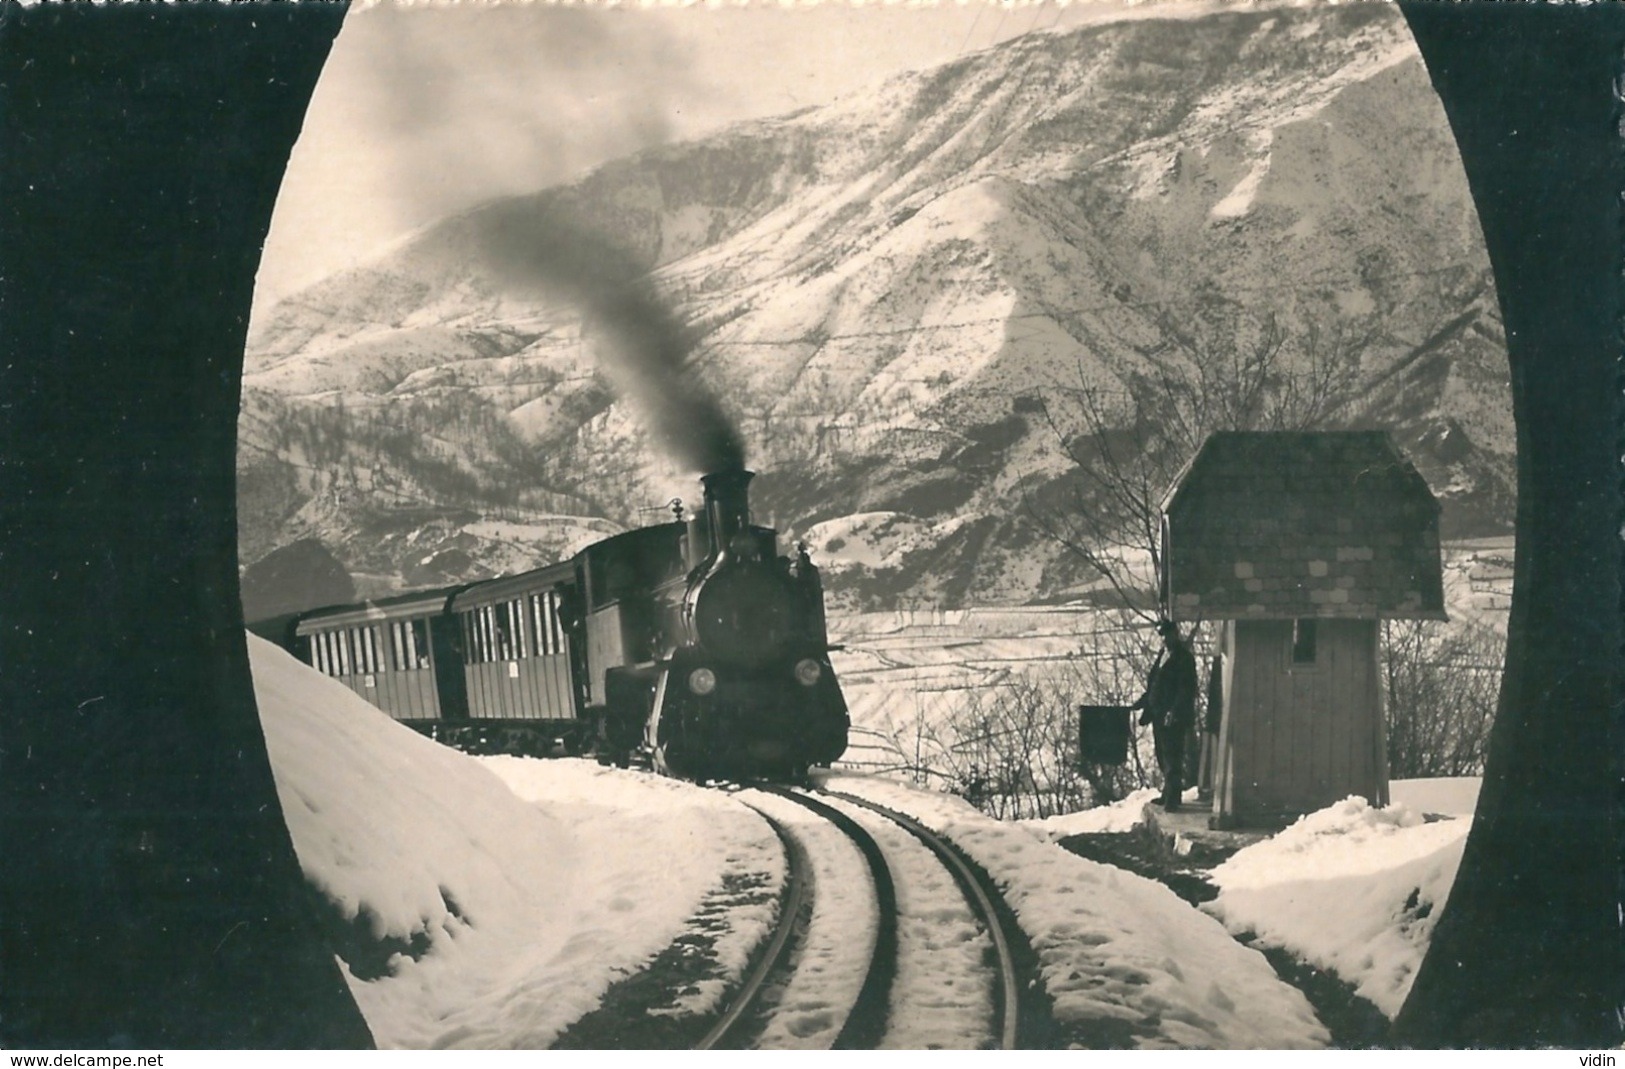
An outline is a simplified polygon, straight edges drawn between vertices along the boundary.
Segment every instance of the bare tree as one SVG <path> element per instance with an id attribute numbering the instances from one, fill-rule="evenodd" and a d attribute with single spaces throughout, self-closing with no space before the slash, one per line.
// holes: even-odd
<path id="1" fill-rule="evenodd" d="M 1165 422 L 1164 432 L 1179 454 L 1189 457 L 1214 430 L 1307 430 L 1329 424 L 1359 379 L 1363 353 L 1376 339 L 1376 326 L 1369 321 L 1311 320 L 1294 335 L 1273 312 L 1254 317 L 1232 304 L 1224 304 L 1217 315 L 1197 318 L 1190 327 L 1165 314 L 1159 317 L 1160 327 L 1185 359 L 1156 366 L 1150 375 L 1161 401 L 1158 414 Z"/>
<path id="2" fill-rule="evenodd" d="M 1127 764 L 1083 763 L 1079 749 L 1077 704 L 1084 697 L 1106 704 L 1128 704 L 1138 693 L 1150 660 L 1135 628 L 1109 625 L 1096 631 L 1086 649 L 1066 659 L 1008 675 L 994 683 L 931 692 L 938 700 L 922 705 L 911 722 L 891 725 L 884 733 L 887 749 L 899 757 L 889 771 L 906 773 L 918 784 L 933 786 L 961 796 L 986 813 L 1002 819 L 1046 817 L 1118 800 L 1133 790 L 1150 784 L 1155 774 L 1148 731 L 1133 725 Z"/>
<path id="3" fill-rule="evenodd" d="M 1035 488 L 1021 497 L 1024 515 L 1048 540 L 1065 548 L 1107 591 L 1106 603 L 1142 626 L 1116 641 L 1136 647 L 1117 651 L 1138 666 L 1142 683 L 1160 644 L 1147 626 L 1157 617 L 1156 581 L 1163 568 L 1161 536 L 1162 502 L 1183 469 L 1212 432 L 1224 430 L 1302 431 L 1332 425 L 1359 381 L 1364 353 L 1377 339 L 1375 320 L 1316 319 L 1289 327 L 1276 313 L 1255 313 L 1209 289 L 1192 295 L 1198 314 L 1182 318 L 1164 309 L 1140 309 L 1158 324 L 1163 343 L 1119 389 L 1100 385 L 1080 361 L 1075 388 L 1057 390 L 1037 408 L 1075 474 L 1057 495 L 1055 487 Z"/>
<path id="4" fill-rule="evenodd" d="M 1504 639 L 1490 627 L 1471 623 L 1446 631 L 1422 621 L 1384 621 L 1381 665 L 1388 719 L 1387 752 L 1390 774 L 1399 778 L 1482 775 L 1500 684 Z"/>
<path id="5" fill-rule="evenodd" d="M 1041 415 L 1077 475 L 1055 503 L 1046 504 L 1037 490 L 1022 495 L 1024 515 L 1047 539 L 1062 546 L 1112 590 L 1114 601 L 1148 623 L 1155 615 L 1154 583 L 1162 567 L 1160 538 L 1161 500 L 1210 433 L 1222 430 L 1305 430 L 1332 425 L 1359 379 L 1363 353 L 1376 340 L 1377 328 L 1371 321 L 1313 320 L 1293 331 L 1273 313 L 1251 314 L 1235 303 L 1210 295 L 1197 295 L 1205 313 L 1185 321 L 1164 310 L 1146 310 L 1157 322 L 1164 341 L 1146 369 L 1131 376 L 1124 389 L 1109 389 L 1094 382 L 1080 361 L 1075 388 L 1058 390 L 1040 405 Z"/>

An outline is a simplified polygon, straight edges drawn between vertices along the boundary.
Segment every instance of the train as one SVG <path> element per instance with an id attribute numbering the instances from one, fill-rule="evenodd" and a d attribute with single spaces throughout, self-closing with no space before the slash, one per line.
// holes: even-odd
<path id="1" fill-rule="evenodd" d="M 830 764 L 845 752 L 851 722 L 831 661 L 822 581 L 803 544 L 781 555 L 777 530 L 750 522 L 750 471 L 739 468 L 704 475 L 702 510 L 605 538 L 559 563 L 511 576 L 300 613 L 284 624 L 283 642 L 296 655 L 412 728 L 468 752 L 593 754 L 608 764 L 645 762 L 661 773 L 690 779 L 803 779 L 810 767 Z"/>

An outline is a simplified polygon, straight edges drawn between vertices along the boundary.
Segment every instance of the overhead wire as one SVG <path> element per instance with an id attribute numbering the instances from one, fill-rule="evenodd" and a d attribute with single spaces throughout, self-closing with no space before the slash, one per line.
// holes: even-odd
<path id="1" fill-rule="evenodd" d="M 1033 319 L 1056 319 L 1061 316 L 1089 315 L 1117 311 L 1140 312 L 1136 306 L 1119 300 L 1097 304 L 1047 308 L 1037 311 L 966 319 L 937 324 L 920 323 L 901 327 L 871 330 L 849 331 L 819 335 L 817 339 L 820 343 L 839 340 L 850 340 L 934 332 Z M 702 346 L 763 347 L 784 347 L 809 344 L 811 339 L 805 337 L 744 339 L 712 338 L 703 340 Z M 1466 265 L 1451 266 L 1384 273 L 1384 279 L 1399 280 L 1455 273 L 1466 269 Z M 1226 293 L 1281 292 L 1279 281 L 1245 285 L 1226 286 Z M 1306 284 L 1319 288 L 1359 281 L 1352 276 L 1325 277 L 1312 275 Z"/>

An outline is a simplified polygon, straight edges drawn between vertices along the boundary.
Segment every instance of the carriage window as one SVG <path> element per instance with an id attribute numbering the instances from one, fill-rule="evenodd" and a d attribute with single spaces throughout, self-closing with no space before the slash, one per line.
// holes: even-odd
<path id="1" fill-rule="evenodd" d="M 428 620 L 419 619 L 410 621 L 404 628 L 408 639 L 408 666 L 423 669 L 431 667 Z"/>
<path id="2" fill-rule="evenodd" d="M 508 632 L 499 604 L 485 607 L 490 635 L 489 659 L 493 661 L 507 659 Z"/>
<path id="3" fill-rule="evenodd" d="M 563 643 L 558 614 L 558 593 L 551 591 L 528 596 L 529 621 L 534 638 L 535 649 L 538 655 L 556 655 L 563 652 Z"/>
<path id="4" fill-rule="evenodd" d="M 394 670 L 401 671 L 428 666 L 420 656 L 421 645 L 416 641 L 419 630 L 425 622 L 421 620 L 396 621 L 390 625 L 390 640 L 391 664 Z"/>
<path id="5" fill-rule="evenodd" d="M 531 655 L 527 647 L 529 643 L 525 623 L 522 599 L 516 599 L 505 603 L 502 607 L 502 615 L 506 622 L 509 636 L 508 659 L 521 659 Z"/>
<path id="6" fill-rule="evenodd" d="M 1296 665 L 1313 665 L 1317 659 L 1317 621 L 1313 618 L 1299 618 L 1294 620 L 1292 642 L 1291 664 Z"/>

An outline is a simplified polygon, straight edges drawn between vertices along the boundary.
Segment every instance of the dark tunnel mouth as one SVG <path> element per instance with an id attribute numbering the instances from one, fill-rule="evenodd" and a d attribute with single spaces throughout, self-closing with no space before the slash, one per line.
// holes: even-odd
<path id="1" fill-rule="evenodd" d="M 1617 626 L 1604 621 L 1598 623 L 1587 616 L 1587 612 L 1597 609 L 1593 599 L 1597 589 L 1605 589 L 1617 596 L 1617 571 L 1601 574 L 1598 563 L 1570 543 L 1557 548 L 1569 554 L 1567 558 L 1553 551 L 1557 535 L 1563 533 L 1559 521 L 1536 510 L 1528 500 L 1519 511 L 1519 544 L 1532 552 L 1542 553 L 1535 559 L 1537 563 L 1568 565 L 1568 569 L 1555 569 L 1548 571 L 1538 568 L 1526 576 L 1526 585 L 1520 586 L 1519 593 L 1523 600 L 1522 611 L 1536 615 L 1524 616 L 1524 620 L 1549 621 L 1557 626 L 1551 627 L 1551 633 L 1541 632 L 1532 627 L 1526 627 L 1527 648 L 1516 651 L 1519 662 L 1517 666 L 1520 674 L 1528 677 L 1532 684 L 1542 684 L 1553 680 L 1560 685 L 1572 676 L 1572 661 L 1560 667 L 1560 671 L 1568 671 L 1569 675 L 1549 673 L 1554 653 L 1568 655 L 1585 653 L 1591 636 L 1600 634 L 1606 637 L 1610 634 L 1617 639 Z M 1596 424 L 1566 423 L 1554 416 L 1549 397 L 1541 393 L 1528 401 L 1527 407 L 1516 407 L 1513 414 L 1519 433 L 1535 437 L 1542 447 L 1539 453 L 1543 459 L 1554 453 L 1566 454 L 1571 450 L 1576 454 L 1587 454 L 1578 460 L 1560 460 L 1555 467 L 1525 468 L 1533 462 L 1532 457 L 1519 456 L 1520 475 L 1528 469 L 1532 485 L 1537 474 L 1552 480 L 1554 494 L 1561 495 L 1570 490 L 1575 476 L 1594 470 L 1583 466 L 1592 463 L 1587 449 L 1596 445 L 1593 441 L 1588 447 L 1587 440 L 1578 432 L 1583 431 L 1590 433 L 1596 430 Z M 95 1005 L 89 999 L 99 997 L 105 1002 L 109 1002 L 108 994 L 113 980 L 130 980 L 130 970 L 126 962 L 142 960 L 135 956 L 125 957 L 115 952 L 99 956 L 97 967 L 88 978 L 100 985 L 89 990 L 81 989 L 72 993 L 78 997 L 77 1006 Z M 76 548 L 84 547 L 87 553 L 106 551 L 110 562 L 116 557 L 129 557 L 129 550 L 118 546 L 117 542 L 111 547 L 105 546 L 109 534 L 121 534 L 110 530 L 104 522 L 88 534 L 79 528 L 65 525 L 59 536 L 62 542 Z M 229 570 L 222 571 L 220 561 L 232 556 L 228 548 L 223 549 L 212 540 L 206 543 L 198 557 L 199 561 L 206 562 L 211 569 L 207 575 L 206 589 L 214 593 L 212 613 L 226 598 L 230 583 Z M 91 636 L 89 641 L 71 650 L 71 656 L 59 655 L 52 658 L 57 663 L 50 666 L 53 670 L 60 667 L 63 676 L 74 675 L 89 667 L 94 669 L 95 661 L 85 655 L 87 650 L 92 654 L 112 646 L 107 629 L 104 625 L 100 632 Z M 219 722 L 221 710 L 203 699 L 207 696 L 207 687 L 200 687 L 192 693 L 181 692 L 174 695 L 179 699 L 173 707 L 193 718 L 190 728 L 207 727 Z M 1583 358 L 1585 354 L 1578 349 L 1558 347 L 1553 351 L 1564 360 L 1559 364 L 1556 359 L 1531 368 L 1535 361 L 1527 359 L 1530 349 L 1523 350 L 1527 361 L 1521 369 L 1532 373 L 1530 378 L 1539 379 L 1546 377 L 1538 372 L 1558 373 L 1568 370 L 1577 374 L 1591 367 L 1573 358 L 1576 352 Z M 1591 526 L 1580 528 L 1589 535 L 1601 523 L 1593 524 L 1592 520 L 1608 520 L 1607 539 L 1599 542 L 1587 542 L 1586 549 L 1605 555 L 1607 560 L 1617 563 L 1617 533 L 1613 528 L 1617 509 L 1610 497 L 1606 516 L 1582 516 L 1580 521 Z M 233 654 L 232 659 L 222 666 L 216 665 L 214 674 L 208 677 L 208 682 L 236 693 L 250 684 L 245 660 Z M 136 982 L 118 984 L 118 1000 L 110 1003 L 114 1011 L 127 1007 L 133 994 L 151 990 L 163 993 L 160 983 L 176 981 L 177 977 L 172 975 L 149 975 L 136 978 Z M 209 628 L 198 627 L 195 620 L 184 621 L 185 633 L 196 638 L 187 640 L 194 646 L 204 648 L 203 636 L 207 630 L 208 640 L 218 649 L 220 628 L 231 623 L 229 610 L 217 612 L 208 622 Z M 214 936 L 217 930 L 206 941 L 197 944 L 214 955 L 212 959 L 206 954 L 201 963 L 204 967 L 196 973 L 181 978 L 185 983 L 174 983 L 171 990 L 197 992 L 196 981 L 198 975 L 212 975 L 208 970 L 217 966 L 225 959 L 219 954 L 220 942 Z M 30 485 L 29 478 L 36 473 L 24 471 L 15 475 L 21 468 L 8 465 L 12 472 L 2 472 L 6 489 L 17 492 L 11 496 L 13 500 L 27 499 L 29 491 L 49 490 L 57 484 L 41 481 Z M 289 1039 L 289 1033 L 266 1034 L 262 1032 L 231 1031 L 222 1028 L 208 1034 L 218 1043 L 225 1045 L 254 1045 L 249 1041 L 244 1041 L 243 1036 L 270 1045 L 279 1045 L 273 1041 Z M 24 608 L 29 607 L 29 598 L 38 596 L 38 585 L 31 576 L 19 574 L 13 553 L 7 552 L 4 573 L 18 583 L 11 591 Z M 8 884 L 6 901 L 33 911 L 36 907 L 27 903 L 41 901 L 37 884 L 30 887 L 20 887 L 17 869 L 13 869 L 13 875 L 4 882 Z M 70 747 L 66 743 L 74 741 L 71 716 L 64 718 L 61 726 L 53 725 L 54 744 L 64 750 L 77 749 L 71 756 L 81 762 L 86 748 Z M 231 517 L 231 523 L 235 522 L 234 506 L 230 499 L 218 499 L 207 495 L 203 500 L 204 512 L 214 511 L 218 517 Z M 209 461 L 219 468 L 228 469 L 231 457 L 223 455 L 222 434 L 204 442 L 207 448 Z M 159 1046 L 173 1045 L 177 1035 L 195 1037 L 197 1033 L 174 1033 L 151 1032 L 133 1037 L 136 1043 L 144 1045 L 150 1040 L 157 1039 L 150 1045 Z M 184 540 L 175 540 L 165 547 L 141 532 L 135 532 L 138 538 L 128 539 L 145 549 L 149 547 L 173 557 L 175 545 L 183 544 Z M 179 512 L 184 512 L 188 505 L 194 510 L 198 509 L 200 499 L 173 492 L 168 498 L 160 498 L 158 504 L 170 504 Z M 188 591 L 192 605 L 185 605 L 185 599 L 175 594 L 164 594 L 157 600 L 159 608 L 166 604 L 172 607 L 195 609 L 197 599 L 195 591 Z M 174 1007 L 162 1005 L 154 996 L 145 1010 L 152 1013 L 150 1020 L 173 1019 Z M 109 617 L 114 620 L 132 620 L 151 621 L 154 605 L 140 606 L 144 611 L 138 614 L 132 605 L 125 614 Z M 252 998 L 232 999 L 231 995 L 240 995 L 242 991 L 226 988 L 223 993 L 228 997 L 216 1000 L 216 1005 L 223 1004 L 229 1009 L 234 1002 L 245 1006 L 257 1005 Z M 1595 471 L 1610 492 L 1618 480 L 1617 465 L 1612 467 L 1599 467 Z M 1494 192 L 1485 195 L 1499 197 L 1502 215 L 1519 207 L 1504 189 L 1497 187 Z M 1548 975 L 1534 978 L 1517 993 L 1526 997 L 1532 988 L 1537 996 L 1542 993 L 1539 982 L 1550 985 L 1554 978 Z M 1549 849 L 1551 842 L 1562 837 L 1549 835 L 1543 840 L 1536 836 L 1527 836 L 1526 843 L 1533 848 Z M 15 1005 L 12 1000 L 20 990 L 27 990 L 28 984 L 8 983 L 4 989 L 8 1006 Z M 73 449 L 80 444 L 65 434 L 59 437 L 63 457 L 72 456 Z M 229 406 L 231 401 L 211 398 L 209 404 L 211 418 L 218 419 L 224 406 Z M 302 1028 L 295 1027 L 292 1038 L 308 1040 L 312 1033 L 308 1021 Z M 60 612 L 60 594 L 53 600 L 49 596 L 41 600 L 50 611 Z M 22 830 L 22 819 L 17 816 L 7 819 L 7 825 L 14 830 Z M 1513 284 L 1500 282 L 1500 275 L 1497 282 L 1499 291 L 1510 296 L 1513 292 Z M 126 633 L 125 638 L 133 646 L 140 648 L 143 636 Z M 256 975 L 286 976 L 275 969 L 255 969 Z M 1563 987 L 1561 995 L 1570 1006 L 1576 1001 L 1571 990 Z M 81 864 L 70 871 L 78 872 L 80 879 L 87 879 L 91 872 Z M 143 1022 L 149 1020 L 146 1012 L 138 1012 L 128 1017 L 130 1021 Z M 240 797 L 242 784 L 231 784 L 238 790 L 221 794 L 222 798 Z M 257 858 L 259 868 L 250 868 L 248 872 L 264 874 L 264 854 Z M 1617 687 L 1601 692 L 1601 698 L 1612 700 L 1617 697 Z M 8 707 L 14 710 L 26 703 L 14 701 L 0 702 L 0 709 Z M 1508 272 L 1515 272 L 1517 268 L 1530 266 L 1522 260 L 1512 260 Z M 92 370 L 105 366 L 93 359 L 83 362 L 83 367 Z M 1569 1041 L 1559 1045 L 1590 1046 L 1594 1045 L 1587 1039 L 1583 1042 L 1574 1042 L 1570 1036 Z M 1520 758 L 1538 751 L 1539 747 L 1523 747 L 1523 752 L 1515 755 Z M 1603 1038 L 1603 1045 L 1617 1045 L 1617 1030 L 1610 1038 Z M 20 801 L 20 790 L 15 785 L 8 790 L 14 800 Z M 1607 914 L 1609 926 L 1613 925 L 1613 909 L 1611 904 L 1602 912 Z M 272 792 L 266 805 L 275 813 L 276 799 Z M 15 697 L 18 693 L 17 685 L 14 681 L 5 691 Z M 253 730 L 233 741 L 248 740 L 252 744 Z M 91 739 L 82 740 L 93 745 L 106 743 L 106 739 Z M 45 961 L 48 955 L 34 954 L 30 961 Z M 147 401 L 162 405 L 166 399 L 161 396 L 155 400 L 148 396 Z M 45 1036 L 52 1045 L 59 1045 L 60 1037 Z M 1599 693 L 1591 690 L 1580 689 L 1580 697 Z M 1545 930 L 1530 924 L 1529 929 L 1546 936 Z M 1607 821 L 1596 821 L 1592 827 L 1607 828 Z M 10 288 L 19 284 L 14 277 L 5 281 Z M 138 574 L 141 561 L 132 559 L 127 562 L 134 565 Z M 0 93 L 13 92 L 12 88 L 0 84 Z M 253 712 L 252 694 L 250 690 L 247 711 Z M 1466 974 L 1474 971 L 1457 966 L 1455 972 Z M 176 940 L 171 939 L 165 945 L 172 949 L 177 948 Z M 1491 942 L 1480 932 L 1477 939 L 1481 943 Z M 1527 706 L 1528 696 L 1517 696 L 1517 700 Z M 14 711 L 8 718 L 15 726 L 18 719 Z M 240 942 L 232 945 L 231 950 L 240 954 Z M 177 58 L 183 65 L 188 59 L 182 52 Z M 115 585 L 112 594 L 117 597 L 124 596 Z M 1577 687 L 1586 689 L 1589 685 L 1583 678 Z M 74 766 L 64 764 L 57 766 L 59 770 L 67 770 Z M 211 870 L 199 868 L 199 874 L 207 876 Z M 60 930 L 78 933 L 76 929 L 63 926 Z M 1560 815 L 1560 810 L 1553 808 L 1547 815 Z M 72 905 L 60 905 L 54 908 L 70 910 Z M 1575 568 L 1590 569 L 1576 576 Z M 1413 4 L 1410 10 L 1421 11 L 1421 5 Z M 162 902 L 162 896 L 154 895 L 151 901 Z M 1589 381 L 1596 386 L 1596 381 L 1581 379 L 1580 386 Z M 96 828 L 104 829 L 107 822 L 101 821 Z M 62 707 L 71 711 L 74 704 L 68 703 Z M 1537 341 L 1543 338 L 1542 334 L 1531 334 Z M 273 836 L 265 841 L 274 844 L 278 841 Z M 285 822 L 278 818 L 277 823 L 285 830 Z M 298 984 L 284 984 L 283 987 L 296 988 Z M 1575 693 L 1563 696 L 1574 701 Z M 176 482 L 177 489 L 185 486 L 184 482 Z M 98 550 L 97 538 L 101 539 L 102 550 Z M 1543 481 L 1537 484 L 1544 490 L 1547 484 Z M 332 1033 L 327 1033 L 328 1042 L 333 1042 Z M 127 671 L 123 674 L 126 679 L 134 674 Z M 135 397 L 136 402 L 143 400 L 138 392 Z M 198 736 L 194 732 L 192 739 L 194 746 Z M 1617 342 L 1608 351 L 1617 351 Z M 85 919 L 96 920 L 94 916 L 87 914 Z M 227 522 L 223 518 L 219 522 L 223 528 Z M 1515 1043 L 1519 1037 L 1515 1033 L 1511 1038 Z M 1538 320 L 1535 326 L 1537 330 L 1543 325 Z M 1612 612 L 1617 606 L 1609 605 L 1607 609 Z M 1561 786 L 1568 788 L 1571 784 L 1565 781 Z M 43 346 L 35 351 L 50 351 Z M 160 702 L 155 707 L 169 708 Z M 244 937 L 252 937 L 253 933 L 249 930 Z M 57 873 L 46 874 L 57 875 L 67 869 L 59 869 Z M 14 225 L 8 222 L 0 225 L 10 227 Z M 117 1045 L 131 1045 L 127 1037 L 126 1042 Z M 1605 1008 L 1611 1013 L 1614 1004 Z M 1613 443 L 1610 439 L 1607 444 L 1611 450 Z M 158 296 L 166 296 L 160 288 Z M 1594 578 L 1597 582 L 1583 582 Z M 85 705 L 78 708 L 84 713 Z M 330 953 L 325 960 L 331 962 Z M 1516 1031 L 1516 1025 L 1507 1025 L 1512 1028 Z M 0 54 L 0 64 L 5 58 Z M 1562 578 L 1554 580 L 1561 572 Z M 0 242 L 0 248 L 4 247 L 5 242 Z M 76 360 L 75 367 L 82 366 Z M 16 336 L 9 330 L 7 335 Z M 55 13 L 46 12 L 55 18 Z M 1609 931 L 1617 935 L 1610 926 Z M 28 17 L 25 10 L 22 17 Z M 1575 743 L 1566 744 L 1572 748 Z M 237 1044 L 230 1043 L 236 1038 Z M 8 234 L 15 231 L 7 229 Z M 1616 649 L 1608 652 L 1618 653 Z M 152 198 L 155 204 L 158 198 Z M 1509 664 L 1509 675 L 1512 670 Z"/>

